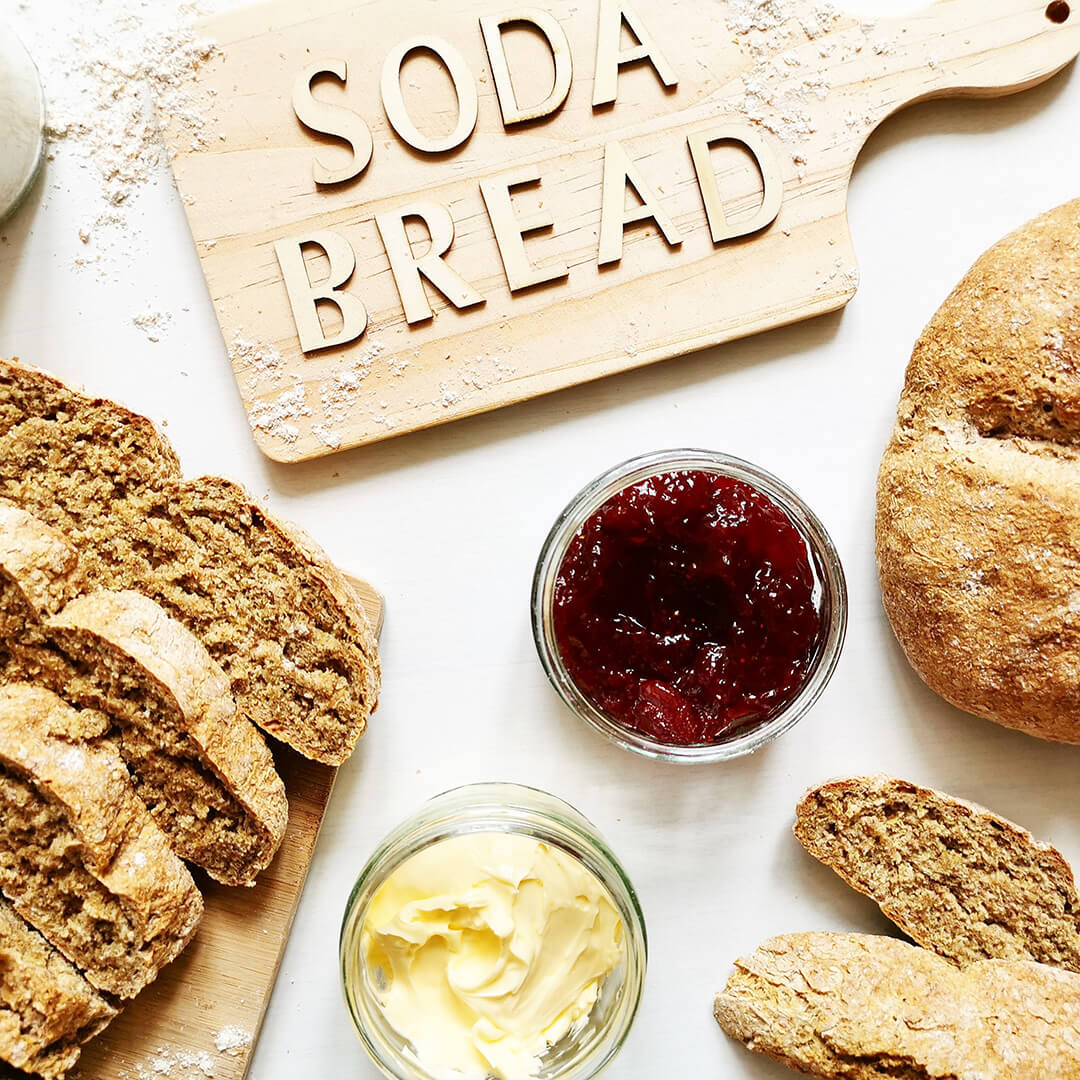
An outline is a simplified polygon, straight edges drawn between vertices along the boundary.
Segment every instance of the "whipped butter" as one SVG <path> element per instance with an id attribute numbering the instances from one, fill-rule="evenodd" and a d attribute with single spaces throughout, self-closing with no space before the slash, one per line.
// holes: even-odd
<path id="1" fill-rule="evenodd" d="M 414 1046 L 420 1065 L 432 1075 L 477 1080 L 494 1075 L 507 1080 L 526 1080 L 539 1072 L 541 1055 L 550 1046 L 584 1026 L 597 1000 L 603 980 L 619 963 L 624 949 L 622 922 L 603 884 L 576 859 L 559 849 L 521 834 L 464 834 L 438 842 L 410 857 L 376 891 L 365 915 L 359 945 L 371 984 L 389 1023 Z"/>

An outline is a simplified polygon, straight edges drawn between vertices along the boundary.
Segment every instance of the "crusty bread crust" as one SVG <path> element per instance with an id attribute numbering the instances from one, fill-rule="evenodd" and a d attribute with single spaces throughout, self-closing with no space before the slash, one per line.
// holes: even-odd
<path id="1" fill-rule="evenodd" d="M 194 933 L 203 910 L 203 902 L 189 872 L 133 791 L 124 762 L 109 745 L 84 741 L 78 714 L 48 690 L 24 685 L 0 686 L 0 888 L 21 916 L 82 971 L 96 988 L 126 998 L 133 997 L 182 951 Z M 111 924 L 109 939 L 100 938 L 102 925 Z"/>
<path id="2" fill-rule="evenodd" d="M 837 779 L 810 790 L 798 804 L 794 833 L 805 849 L 855 889 L 876 901 L 888 918 L 917 943 L 961 965 L 984 959 L 1034 960 L 1080 972 L 1080 902 L 1070 866 L 1055 848 L 1037 842 L 1026 830 L 980 806 L 899 779 L 881 776 Z"/>
<path id="3" fill-rule="evenodd" d="M 928 325 L 913 351 L 891 441 L 884 455 L 878 479 L 876 551 L 886 613 L 912 666 L 933 690 L 962 710 L 1047 739 L 1080 744 L 1080 684 L 1075 663 L 1080 650 L 1080 401 L 1080 200 L 1056 209 L 1012 234 L 981 257 Z"/>
<path id="4" fill-rule="evenodd" d="M 848 934 L 810 933 L 775 937 L 736 963 L 736 970 L 714 1002 L 714 1015 L 725 1032 L 751 1049 L 811 1076 L 860 1080 L 1076 1080 L 1080 1077 L 1080 976 L 1055 968 L 1023 961 L 982 961 L 960 970 L 929 951 L 889 938 Z"/>
<path id="5" fill-rule="evenodd" d="M 51 1080 L 59 1080 L 77 1063 L 81 1045 L 98 1033 L 115 1017 L 117 1010 L 84 979 L 71 964 L 18 916 L 7 901 L 0 897 L 0 1062 Z"/>
<path id="6" fill-rule="evenodd" d="M 171 447 L 149 422 L 115 403 L 90 397 L 33 368 L 0 359 L 0 498 L 9 499 L 62 531 L 76 546 L 90 586 L 101 589 L 130 588 L 151 596 L 198 637 L 227 674 L 242 714 L 310 758 L 339 765 L 351 752 L 375 706 L 379 687 L 379 663 L 374 635 L 357 600 L 321 551 L 267 514 L 237 485 L 214 476 L 185 481 Z"/>

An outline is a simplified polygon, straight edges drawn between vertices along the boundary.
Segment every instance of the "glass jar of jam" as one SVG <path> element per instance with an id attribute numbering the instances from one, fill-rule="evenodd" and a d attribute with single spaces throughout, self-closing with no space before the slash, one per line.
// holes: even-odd
<path id="1" fill-rule="evenodd" d="M 542 548 L 533 583 L 532 620 L 537 651 L 549 680 L 572 711 L 620 746 L 651 757 L 678 762 L 712 762 L 749 754 L 791 728 L 817 700 L 832 675 L 843 644 L 847 615 L 846 584 L 837 551 L 820 520 L 788 486 L 756 465 L 710 450 L 682 449 L 647 454 L 617 466 L 584 488 L 559 516 Z"/>

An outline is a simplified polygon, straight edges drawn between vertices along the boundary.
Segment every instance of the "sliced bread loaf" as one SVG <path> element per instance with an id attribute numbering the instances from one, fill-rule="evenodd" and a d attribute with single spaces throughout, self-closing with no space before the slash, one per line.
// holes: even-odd
<path id="1" fill-rule="evenodd" d="M 725 1032 L 755 1051 L 812 1076 L 864 1080 L 1076 1080 L 1080 1077 L 1080 976 L 1055 968 L 1024 961 L 981 961 L 961 970 L 928 951 L 891 938 L 847 934 L 809 933 L 775 937 L 736 963 L 736 970 L 714 1002 L 714 1015 Z"/>
<path id="2" fill-rule="evenodd" d="M 284 834 L 288 812 L 286 793 L 262 736 L 237 710 L 224 675 L 192 633 L 148 598 L 132 591 L 95 593 L 74 598 L 53 616 L 57 598 L 67 597 L 80 582 L 74 551 L 56 531 L 20 509 L 0 505 L 0 604 L 11 612 L 8 638 L 0 637 L 0 682 L 30 682 L 48 687 L 70 704 L 102 714 L 92 720 L 104 735 L 110 727 L 139 794 L 180 855 L 205 869 L 216 879 L 230 885 L 253 884 L 256 874 L 270 862 Z M 46 564 L 34 562 L 29 555 L 42 552 L 50 556 Z"/>
<path id="3" fill-rule="evenodd" d="M 92 987 L 69 962 L 21 919 L 4 899 L 0 896 L 0 1061 L 50 1080 L 58 1080 L 77 1063 L 82 1045 L 105 1027 L 117 1013 L 116 1008 Z"/>
<path id="4" fill-rule="evenodd" d="M 81 970 L 97 989 L 125 998 L 133 997 L 181 952 L 194 933 L 204 908 L 191 876 L 132 789 L 123 760 L 106 744 L 83 741 L 80 715 L 48 690 L 24 685 L 0 686 L 0 888 L 20 915 Z"/>
<path id="5" fill-rule="evenodd" d="M 0 360 L 0 494 L 62 531 L 78 550 L 82 567 L 93 588 L 131 588 L 149 595 L 196 635 L 227 674 L 241 711 L 266 731 L 313 759 L 339 765 L 352 751 L 378 698 L 379 668 L 373 633 L 351 589 L 318 547 L 256 506 L 239 486 L 216 477 L 184 481 L 173 451 L 148 421 L 111 402 L 86 396 L 38 370 Z"/>
<path id="6" fill-rule="evenodd" d="M 984 958 L 1034 960 L 1080 972 L 1080 901 L 1069 865 L 1057 850 L 1034 840 L 1027 831 L 983 808 L 896 778 L 880 776 L 834 780 L 808 792 L 798 806 L 794 833 L 808 852 L 838 873 L 849 884 L 878 903 L 884 914 L 914 941 L 961 965 Z"/>

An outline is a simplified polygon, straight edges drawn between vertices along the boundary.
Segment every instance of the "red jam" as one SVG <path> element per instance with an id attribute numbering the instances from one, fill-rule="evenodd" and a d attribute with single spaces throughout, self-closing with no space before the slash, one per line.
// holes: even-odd
<path id="1" fill-rule="evenodd" d="M 559 568 L 554 593 L 554 636 L 567 671 L 581 692 L 612 720 L 664 744 L 684 746 L 715 743 L 734 727 L 754 727 L 775 715 L 797 696 L 817 659 L 824 634 L 823 619 L 814 600 L 815 579 L 806 542 L 783 510 L 762 492 L 739 480 L 709 472 L 684 470 L 653 476 L 620 491 L 591 516 L 573 538 Z"/>

